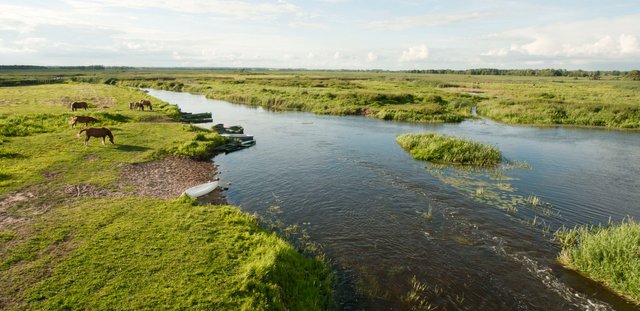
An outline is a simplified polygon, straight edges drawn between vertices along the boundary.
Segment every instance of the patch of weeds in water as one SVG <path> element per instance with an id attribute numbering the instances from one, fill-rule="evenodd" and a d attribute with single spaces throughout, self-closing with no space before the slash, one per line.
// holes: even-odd
<path id="1" fill-rule="evenodd" d="M 423 219 L 430 221 L 432 220 L 433 216 L 433 209 L 430 205 L 427 211 L 417 211 Z"/>
<path id="2" fill-rule="evenodd" d="M 464 309 L 465 298 L 464 294 L 453 293 L 449 292 L 443 287 L 436 284 L 432 285 L 419 281 L 415 275 L 409 281 L 410 290 L 401 298 L 406 305 L 406 310 L 428 310 L 445 310 L 454 309 L 459 310 Z"/>
<path id="3" fill-rule="evenodd" d="M 534 207 L 538 206 L 542 203 L 541 202 L 540 198 L 534 195 L 529 195 L 527 199 L 527 203 Z"/>
<path id="4" fill-rule="evenodd" d="M 428 297 L 431 290 L 429 286 L 417 280 L 417 279 L 414 275 L 410 282 L 411 288 L 409 291 L 402 299 L 406 304 L 410 306 L 410 310 L 436 310 L 437 308 L 429 302 Z"/>
<path id="5" fill-rule="evenodd" d="M 275 215 L 282 213 L 282 211 L 281 206 L 277 205 L 273 205 L 266 209 L 266 211 L 270 214 Z"/>
<path id="6" fill-rule="evenodd" d="M 513 186 L 509 181 L 517 179 L 508 175 L 509 171 L 513 169 L 532 169 L 529 165 L 523 162 L 513 161 L 507 161 L 498 167 L 493 168 L 464 167 L 448 165 L 429 165 L 425 167 L 431 174 L 439 179 L 444 183 L 460 191 L 466 196 L 474 201 L 494 207 L 513 215 L 518 214 L 519 209 L 526 208 L 533 211 L 538 214 L 548 217 L 555 215 L 551 204 L 542 201 L 542 199 L 534 195 L 530 195 L 527 197 L 517 193 L 518 189 Z M 541 226 L 542 231 L 549 230 L 546 224 Z M 523 219 L 526 224 L 534 220 Z"/>

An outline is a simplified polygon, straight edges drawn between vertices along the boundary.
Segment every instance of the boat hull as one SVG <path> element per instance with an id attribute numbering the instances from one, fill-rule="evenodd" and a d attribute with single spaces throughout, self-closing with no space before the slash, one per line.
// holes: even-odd
<path id="1" fill-rule="evenodd" d="M 207 183 L 201 184 L 190 188 L 184 191 L 183 194 L 188 196 L 191 198 L 196 198 L 207 194 L 214 190 L 218 187 L 219 183 L 218 181 L 213 181 Z"/>

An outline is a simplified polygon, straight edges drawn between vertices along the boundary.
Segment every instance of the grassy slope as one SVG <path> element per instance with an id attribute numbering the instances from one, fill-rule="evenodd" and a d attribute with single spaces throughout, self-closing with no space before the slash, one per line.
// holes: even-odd
<path id="1" fill-rule="evenodd" d="M 0 128 L 21 127 L 22 132 L 0 136 L 0 200 L 17 192 L 36 196 L 28 201 L 18 201 L 0 208 L 4 218 L 12 220 L 0 223 L 0 308 L 56 309 L 61 308 L 149 308 L 153 306 L 228 309 L 323 309 L 329 307 L 331 279 L 326 266 L 319 260 L 306 259 L 283 241 L 259 228 L 254 220 L 232 207 L 214 207 L 193 206 L 188 202 L 176 202 L 133 197 L 100 199 L 70 197 L 63 189 L 68 186 L 87 185 L 109 190 L 119 178 L 120 164 L 147 161 L 167 153 L 195 155 L 220 142 L 218 135 L 194 130 L 188 126 L 168 122 L 167 114 L 175 113 L 169 106 L 149 112 L 129 111 L 127 103 L 147 95 L 126 88 L 80 84 L 57 84 L 30 87 L 0 88 Z M 84 92 L 94 94 L 89 102 L 104 102 L 86 113 L 103 120 L 98 126 L 111 127 L 117 145 L 104 145 L 92 138 L 86 148 L 66 122 L 70 114 L 60 98 L 78 98 Z M 52 122 L 29 123 L 32 117 L 43 115 Z M 16 116 L 27 118 L 18 121 L 8 124 L 7 120 Z M 155 108 L 164 104 L 154 101 Z M 115 118 L 105 120 L 107 113 Z"/>
<path id="2" fill-rule="evenodd" d="M 425 133 L 423 134 L 407 134 L 399 135 L 396 140 L 400 146 L 411 154 L 413 158 L 436 163 L 473 165 L 480 166 L 490 166 L 497 165 L 501 159 L 501 152 L 494 147 L 485 145 L 468 140 L 449 136 L 432 133 Z"/>
<path id="3" fill-rule="evenodd" d="M 611 288 L 627 297 L 640 305 L 640 224 L 633 221 L 628 221 L 616 226 L 597 227 L 579 227 L 569 230 L 558 231 L 555 238 L 561 243 L 563 250 L 559 260 L 564 266 L 578 271 L 593 279 L 603 282 Z"/>

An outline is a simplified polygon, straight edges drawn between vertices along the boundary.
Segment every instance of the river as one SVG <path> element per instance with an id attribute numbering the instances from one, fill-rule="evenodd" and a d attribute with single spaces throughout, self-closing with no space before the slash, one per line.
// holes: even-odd
<path id="1" fill-rule="evenodd" d="M 640 133 L 579 128 L 510 126 L 483 119 L 465 121 L 459 124 L 425 124 L 392 122 L 360 117 L 325 116 L 296 112 L 275 112 L 209 99 L 199 95 L 149 89 L 149 94 L 189 112 L 212 112 L 214 123 L 244 126 L 245 133 L 254 135 L 257 142 L 255 146 L 215 158 L 229 203 L 283 226 L 295 226 L 320 246 L 336 272 L 338 304 L 342 310 L 427 310 L 431 308 L 454 310 L 635 310 L 632 306 L 600 286 L 558 266 L 555 261 L 560 248 L 551 241 L 553 232 L 563 226 L 617 222 L 627 217 L 640 218 Z M 495 170 L 471 170 L 436 166 L 415 160 L 395 143 L 395 137 L 401 133 L 436 132 L 463 137 L 497 146 L 510 164 Z"/>

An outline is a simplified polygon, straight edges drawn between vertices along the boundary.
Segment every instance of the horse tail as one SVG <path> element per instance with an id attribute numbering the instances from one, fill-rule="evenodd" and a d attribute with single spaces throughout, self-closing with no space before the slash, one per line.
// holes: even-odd
<path id="1" fill-rule="evenodd" d="M 85 128 L 83 129 L 78 132 L 77 137 L 80 137 L 81 133 L 86 131 L 88 129 Z"/>

